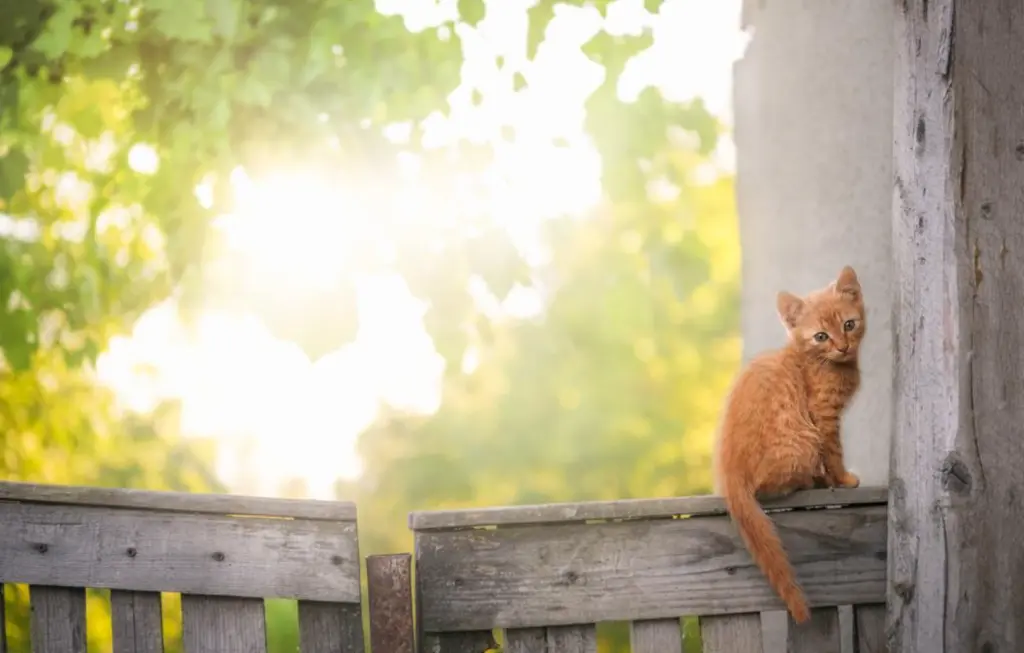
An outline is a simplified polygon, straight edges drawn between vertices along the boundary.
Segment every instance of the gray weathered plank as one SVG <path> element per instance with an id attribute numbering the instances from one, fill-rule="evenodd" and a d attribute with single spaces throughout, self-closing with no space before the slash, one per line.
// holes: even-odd
<path id="1" fill-rule="evenodd" d="M 506 630 L 504 634 L 504 644 L 503 649 L 504 653 L 545 653 L 547 649 L 547 637 L 545 628 L 539 627 L 537 628 L 513 629 Z"/>
<path id="2" fill-rule="evenodd" d="M 32 653 L 86 653 L 86 630 L 85 589 L 79 588 L 51 587 L 38 585 L 30 587 Z"/>
<path id="3" fill-rule="evenodd" d="M 113 590 L 111 594 L 111 611 L 113 646 L 113 653 L 163 653 L 163 624 L 160 592 L 137 592 Z"/>
<path id="4" fill-rule="evenodd" d="M 797 624 L 790 619 L 787 646 L 787 653 L 840 653 L 841 643 L 838 610 L 834 607 L 811 609 L 811 619 L 803 624 Z"/>
<path id="5" fill-rule="evenodd" d="M 267 648 L 264 600 L 259 599 L 212 596 L 182 595 L 182 640 L 184 653 L 266 653 Z"/>
<path id="6" fill-rule="evenodd" d="M 632 653 L 682 653 L 682 633 L 679 619 L 662 619 L 658 620 L 639 620 L 631 622 L 631 641 Z"/>
<path id="7" fill-rule="evenodd" d="M 762 653 L 762 636 L 761 619 L 759 613 L 747 613 L 700 617 L 701 634 L 703 645 L 703 653 Z"/>
<path id="8" fill-rule="evenodd" d="M 354 523 L 237 517 L 8 502 L 0 501 L 0 523 L 9 525 L 0 530 L 0 579 L 33 584 L 254 597 L 281 597 L 358 603 L 360 594 L 358 550 Z"/>
<path id="9" fill-rule="evenodd" d="M 409 518 L 410 527 L 415 530 L 433 530 L 498 525 L 516 525 L 571 522 L 594 520 L 621 520 L 665 518 L 681 515 L 717 515 L 726 513 L 722 497 L 710 495 L 702 496 L 533 505 L 455 510 L 411 512 Z M 839 506 L 872 505 L 886 504 L 888 489 L 887 488 L 825 489 L 799 492 L 784 498 L 764 501 L 763 505 L 768 510 L 798 508 L 806 509 Z"/>
<path id="10" fill-rule="evenodd" d="M 730 520 L 724 516 L 686 519 L 511 527 L 486 530 L 416 532 L 417 573 L 424 630 L 432 632 L 577 624 L 616 620 L 675 618 L 682 614 L 717 614 L 778 609 L 782 604 L 750 557 Z M 880 601 L 885 591 L 886 508 L 879 506 L 830 510 L 775 513 L 774 518 L 794 567 L 812 605 L 833 605 Z"/>
<path id="11" fill-rule="evenodd" d="M 424 635 L 423 653 L 481 653 L 497 646 L 491 631 L 477 631 L 431 634 Z"/>
<path id="12" fill-rule="evenodd" d="M 1024 333 L 1019 318 L 1024 301 L 1024 98 L 1020 72 L 1024 67 L 1024 4 L 1018 0 L 909 0 L 896 4 L 895 192 L 893 253 L 897 292 L 895 306 L 896 359 L 890 561 L 888 605 L 889 643 L 892 653 L 1024 650 L 1024 572 L 1018 544 L 1024 536 L 1024 449 L 1021 445 L 1021 425 L 1024 421 Z"/>
<path id="13" fill-rule="evenodd" d="M 365 648 L 361 605 L 357 603 L 332 603 L 305 601 L 299 601 L 298 610 L 301 653 L 363 653 Z"/>
<path id="14" fill-rule="evenodd" d="M 406 554 L 368 556 L 366 560 L 371 649 L 396 653 L 414 653 L 415 639 L 411 576 L 411 555 Z"/>
<path id="15" fill-rule="evenodd" d="M 886 611 L 885 604 L 869 604 L 865 605 L 854 606 L 854 640 L 856 653 L 887 653 L 885 627 Z"/>
<path id="16" fill-rule="evenodd" d="M 0 500 L 70 505 L 113 507 L 175 512 L 264 516 L 342 521 L 356 521 L 356 508 L 353 502 L 324 501 L 209 494 L 195 494 L 175 492 L 160 492 L 114 488 L 35 484 L 15 482 L 0 482 Z"/>
<path id="17" fill-rule="evenodd" d="M 547 653 L 596 653 L 597 647 L 596 627 L 592 624 L 584 625 L 558 626 L 547 628 Z"/>

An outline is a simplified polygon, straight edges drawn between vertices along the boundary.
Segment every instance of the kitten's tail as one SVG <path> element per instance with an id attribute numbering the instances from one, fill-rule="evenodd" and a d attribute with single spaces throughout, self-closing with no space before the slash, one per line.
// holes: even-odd
<path id="1" fill-rule="evenodd" d="M 762 570 L 771 586 L 785 603 L 795 622 L 802 623 L 808 620 L 810 615 L 806 599 L 801 588 L 796 581 L 794 573 L 773 523 L 762 510 L 752 490 L 739 479 L 727 479 L 724 485 L 724 496 L 727 508 L 754 560 Z"/>

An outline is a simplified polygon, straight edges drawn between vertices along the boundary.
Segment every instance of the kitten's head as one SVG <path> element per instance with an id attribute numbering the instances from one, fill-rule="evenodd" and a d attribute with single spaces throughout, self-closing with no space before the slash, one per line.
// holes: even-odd
<path id="1" fill-rule="evenodd" d="M 859 346 L 865 334 L 866 327 L 864 306 L 860 285 L 855 272 L 850 266 L 845 266 L 837 278 L 824 289 L 813 292 L 802 298 L 784 291 L 778 294 L 777 303 L 778 312 L 792 343 L 803 351 L 818 358 L 838 363 L 848 363 L 856 360 Z"/>

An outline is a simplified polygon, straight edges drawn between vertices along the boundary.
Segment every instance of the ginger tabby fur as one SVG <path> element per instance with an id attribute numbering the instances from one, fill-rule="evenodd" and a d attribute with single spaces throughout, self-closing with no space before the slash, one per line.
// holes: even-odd
<path id="1" fill-rule="evenodd" d="M 759 355 L 739 375 L 727 401 L 718 446 L 716 478 L 729 511 L 753 557 L 798 624 L 810 618 L 808 606 L 774 526 L 759 506 L 758 498 L 776 497 L 815 487 L 858 487 L 859 479 L 844 468 L 839 428 L 842 413 L 859 387 L 858 350 L 866 329 L 862 292 L 855 271 L 847 265 L 833 283 L 802 298 L 780 291 L 777 300 L 778 313 L 789 335 L 786 347 Z"/>

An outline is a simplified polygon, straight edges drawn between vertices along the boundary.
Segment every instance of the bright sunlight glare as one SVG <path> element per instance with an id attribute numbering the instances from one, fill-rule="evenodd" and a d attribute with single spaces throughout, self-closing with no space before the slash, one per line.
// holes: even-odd
<path id="1" fill-rule="evenodd" d="M 232 491 L 274 495 L 291 479 L 304 480 L 310 496 L 330 499 L 335 478 L 357 476 L 360 468 L 354 447 L 359 432 L 372 422 L 381 401 L 428 413 L 437 408 L 443 365 L 422 325 L 423 307 L 399 276 L 375 270 L 355 272 L 359 329 L 353 342 L 312 362 L 296 345 L 278 339 L 253 315 L 207 310 L 192 330 L 179 323 L 172 303 L 156 306 L 140 319 L 130 337 L 116 339 L 98 362 L 99 377 L 115 389 L 126 409 L 150 410 L 160 398 L 180 398 L 185 433 L 218 439 L 217 473 Z M 652 48 L 632 62 L 620 82 L 620 95 L 628 100 L 650 83 L 679 102 L 700 95 L 712 111 L 728 122 L 732 63 L 742 52 L 744 38 L 739 28 L 739 1 L 666 0 L 658 17 L 645 16 L 642 0 L 617 0 L 604 20 L 594 9 L 559 6 L 534 63 L 525 58 L 526 0 L 488 0 L 486 18 L 475 27 L 459 25 L 464 50 L 463 85 L 450 97 L 450 116 L 428 119 L 428 140 L 437 144 L 460 138 L 493 142 L 497 154 L 494 166 L 480 172 L 476 183 L 485 190 L 461 202 L 459 209 L 486 212 L 506 230 L 529 262 L 540 257 L 538 230 L 548 216 L 584 213 L 600 200 L 600 161 L 583 128 L 585 98 L 603 81 L 604 70 L 584 56 L 579 47 L 606 21 L 620 33 L 635 31 L 651 20 L 656 38 Z M 230 250 L 244 255 L 259 279 L 273 279 L 284 288 L 319 287 L 350 271 L 351 255 L 372 239 L 378 216 L 397 216 L 423 227 L 446 220 L 452 206 L 436 195 L 420 162 L 411 154 L 401 159 L 399 184 L 375 195 L 384 203 L 368 206 L 359 188 L 315 171 L 283 170 L 256 181 L 239 168 L 231 178 L 238 199 L 234 210 L 215 221 Z M 377 0 L 381 12 L 403 14 L 410 29 L 423 29 L 446 17 L 457 3 Z M 537 294 L 522 290 L 506 300 L 508 313 L 527 314 L 541 310 Z M 159 163 L 140 148 L 132 165 L 151 172 Z M 509 70 L 518 66 L 529 83 L 523 90 L 513 91 Z M 471 88 L 483 89 L 483 103 L 471 102 Z M 198 187 L 197 198 L 209 202 L 209 189 Z M 501 71 L 494 63 L 498 54 L 509 63 Z M 502 138 L 502 125 L 513 125 L 513 133 Z"/>

